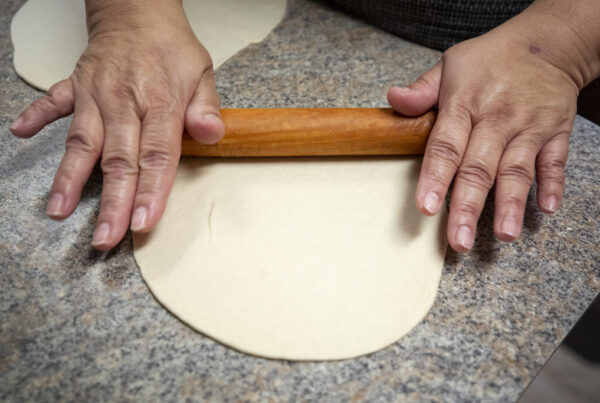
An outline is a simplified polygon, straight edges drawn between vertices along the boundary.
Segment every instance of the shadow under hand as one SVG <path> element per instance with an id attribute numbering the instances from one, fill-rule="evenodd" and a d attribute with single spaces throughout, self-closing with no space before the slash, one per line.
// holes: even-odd
<path id="1" fill-rule="evenodd" d="M 417 208 L 415 200 L 415 194 L 421 167 L 421 161 L 414 163 L 408 172 L 406 178 L 401 178 L 399 182 L 406 184 L 406 188 L 401 187 L 401 196 L 403 199 L 402 207 L 399 217 L 400 225 L 403 233 L 404 233 L 410 238 L 414 238 L 421 234 L 424 217 L 423 214 Z"/>
<path id="2" fill-rule="evenodd" d="M 87 272 L 86 268 L 94 265 L 99 257 L 105 255 L 105 252 L 98 251 L 91 246 L 91 241 L 96 222 L 100 204 L 100 198 L 102 187 L 102 173 L 97 163 L 82 191 L 80 200 L 73 215 L 76 215 L 77 209 L 81 210 L 84 206 L 91 207 L 88 214 L 82 217 L 83 218 L 78 224 L 77 238 L 71 245 L 64 259 L 67 264 L 70 262 L 77 262 L 77 266 L 70 269 L 80 273 L 81 277 Z"/>
<path id="3" fill-rule="evenodd" d="M 536 191 L 533 190 L 533 186 L 529 193 L 526 205 L 526 207 L 523 224 L 522 236 L 525 236 L 537 233 L 540 229 L 542 225 L 544 215 L 539 208 L 536 197 L 537 195 L 537 185 L 536 187 Z"/>
<path id="4" fill-rule="evenodd" d="M 499 242 L 496 238 L 494 232 L 494 210 L 495 190 L 493 189 L 489 193 L 480 217 L 478 223 L 477 232 L 473 248 L 471 252 L 476 260 L 485 264 L 488 265 L 496 260 L 497 253 L 500 246 Z M 478 266 L 479 270 L 485 268 L 485 266 Z"/>
<path id="5" fill-rule="evenodd" d="M 494 191 L 492 190 L 488 195 L 483 209 L 477 225 L 477 229 L 473 249 L 465 254 L 456 252 L 452 248 L 448 247 L 446 255 L 446 267 L 456 267 L 468 259 L 481 264 L 471 265 L 463 265 L 465 268 L 469 266 L 480 271 L 486 270 L 486 266 L 488 266 L 495 261 L 499 245 L 495 237 L 493 227 L 494 207 Z M 453 190 L 452 184 L 446 196 L 446 206 L 450 206 L 451 197 Z"/>

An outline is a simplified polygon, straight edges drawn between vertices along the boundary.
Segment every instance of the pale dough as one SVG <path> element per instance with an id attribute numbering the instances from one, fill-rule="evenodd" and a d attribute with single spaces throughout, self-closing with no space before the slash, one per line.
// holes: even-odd
<path id="1" fill-rule="evenodd" d="M 83 0 L 28 0 L 18 11 L 13 18 L 11 25 L 11 37 L 14 48 L 14 67 L 18 75 L 31 85 L 42 90 L 47 90 L 55 83 L 70 76 L 79 57 L 87 45 L 87 31 L 85 21 L 85 5 Z M 209 52 L 216 68 L 250 43 L 259 42 L 280 22 L 286 12 L 286 0 L 183 0 L 183 5 L 193 30 Z"/>
<path id="2" fill-rule="evenodd" d="M 415 209 L 413 197 L 420 161 L 412 158 L 245 160 L 183 159 L 165 214 L 151 235 L 134 235 L 135 256 L 143 276 L 153 293 L 170 311 L 197 330 L 239 350 L 264 357 L 298 360 L 327 360 L 351 358 L 378 350 L 398 340 L 424 317 L 434 301 L 443 265 L 446 242 L 444 235 L 445 214 L 425 218 Z"/>
<path id="3" fill-rule="evenodd" d="M 328 360 L 349 358 L 373 352 L 398 340 L 421 320 L 433 304 L 442 270 L 445 250 L 445 212 L 427 219 L 415 209 L 413 198 L 419 165 L 418 158 L 337 159 L 239 160 L 182 159 L 164 217 L 150 235 L 134 235 L 134 253 L 144 279 L 157 299 L 168 309 L 192 327 L 238 350 L 265 357 L 301 360 Z M 83 0 L 29 0 L 15 16 L 10 30 L 15 48 L 14 64 L 18 75 L 41 90 L 70 75 L 86 43 Z M 286 2 L 279 0 L 183 1 L 196 33 L 210 52 L 216 67 L 249 43 L 260 41 L 282 19 Z"/>

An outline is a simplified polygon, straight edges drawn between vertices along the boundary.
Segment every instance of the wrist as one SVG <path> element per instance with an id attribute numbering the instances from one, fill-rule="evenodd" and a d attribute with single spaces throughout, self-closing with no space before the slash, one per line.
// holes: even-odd
<path id="1" fill-rule="evenodd" d="M 522 13 L 505 24 L 517 42 L 530 53 L 559 69 L 569 76 L 577 87 L 581 89 L 600 75 L 600 30 L 595 22 L 600 16 L 600 2 L 586 0 L 562 2 L 556 2 L 544 0 L 538 0 Z"/>
<path id="2" fill-rule="evenodd" d="M 164 28 L 169 29 L 185 26 L 189 26 L 180 0 L 86 0 L 86 17 L 89 39 L 99 36 L 123 32 L 139 32 L 149 28 L 153 30 Z"/>

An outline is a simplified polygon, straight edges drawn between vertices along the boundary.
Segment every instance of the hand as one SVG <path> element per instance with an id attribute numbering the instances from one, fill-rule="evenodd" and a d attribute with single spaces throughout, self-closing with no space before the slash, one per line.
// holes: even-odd
<path id="1" fill-rule="evenodd" d="M 437 104 L 439 111 L 427 145 L 416 193 L 416 205 L 425 214 L 433 216 L 440 208 L 450 185 L 454 178 L 447 232 L 447 237 L 452 248 L 459 252 L 467 252 L 473 246 L 477 223 L 488 193 L 492 186 L 496 185 L 494 231 L 500 241 L 511 242 L 520 236 L 528 193 L 535 177 L 537 181 L 537 203 L 543 212 L 552 214 L 559 206 L 564 192 L 564 170 L 568 153 L 568 140 L 576 112 L 576 101 L 580 85 L 570 72 L 552 63 L 543 46 L 537 46 L 523 30 L 529 29 L 517 19 L 482 36 L 460 43 L 445 52 L 440 62 L 407 88 L 391 88 L 388 94 L 389 103 L 398 112 L 408 115 L 419 115 Z"/>
<path id="2" fill-rule="evenodd" d="M 189 134 L 202 143 L 215 143 L 224 135 L 224 127 L 219 114 L 219 104 L 210 56 L 193 34 L 179 1 L 158 3 L 136 10 L 131 2 L 112 3 L 98 0 L 95 7 L 88 1 L 89 44 L 70 77 L 54 85 L 45 96 L 29 106 L 11 126 L 12 133 L 20 137 L 31 137 L 51 122 L 75 112 L 66 140 L 65 152 L 55 177 L 47 208 L 47 215 L 55 219 L 64 219 L 72 213 L 79 201 L 82 189 L 97 160 L 101 159 L 103 182 L 100 211 L 92 243 L 96 248 L 105 250 L 114 247 L 123 237 L 130 222 L 132 231 L 147 232 L 157 223 L 163 213 L 168 195 L 172 186 L 180 155 L 181 137 L 185 125 Z"/>

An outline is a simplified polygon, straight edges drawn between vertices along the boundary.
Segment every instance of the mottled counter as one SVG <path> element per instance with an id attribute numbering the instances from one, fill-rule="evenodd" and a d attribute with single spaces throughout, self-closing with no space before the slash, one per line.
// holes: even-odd
<path id="1" fill-rule="evenodd" d="M 191 330 L 162 308 L 147 290 L 134 261 L 130 235 L 107 257 L 90 249 L 90 241 L 99 203 L 101 172 L 96 169 L 73 216 L 61 223 L 47 219 L 44 214 L 49 187 L 61 156 L 69 119 L 56 122 L 30 141 L 13 138 L 7 129 L 12 118 L 40 94 L 21 81 L 12 70 L 9 23 L 21 0 L 8 0 L 0 12 L 0 176 L 0 400 L 184 400 L 326 400 L 330 401 L 365 400 L 388 401 L 403 397 L 432 400 L 516 400 L 600 290 L 600 202 L 600 128 L 578 116 L 573 132 L 563 208 L 551 217 L 538 212 L 531 192 L 522 238 L 513 244 L 499 243 L 492 234 L 492 202 L 485 207 L 474 250 L 464 256 L 448 251 L 437 300 L 426 319 L 395 345 L 360 359 L 325 363 L 274 361 L 250 357 L 225 347 Z M 218 88 L 224 107 L 385 106 L 385 91 L 390 84 L 407 84 L 439 59 L 440 53 L 411 44 L 320 4 L 294 0 L 287 18 L 264 42 L 246 48 L 217 71 Z"/>

